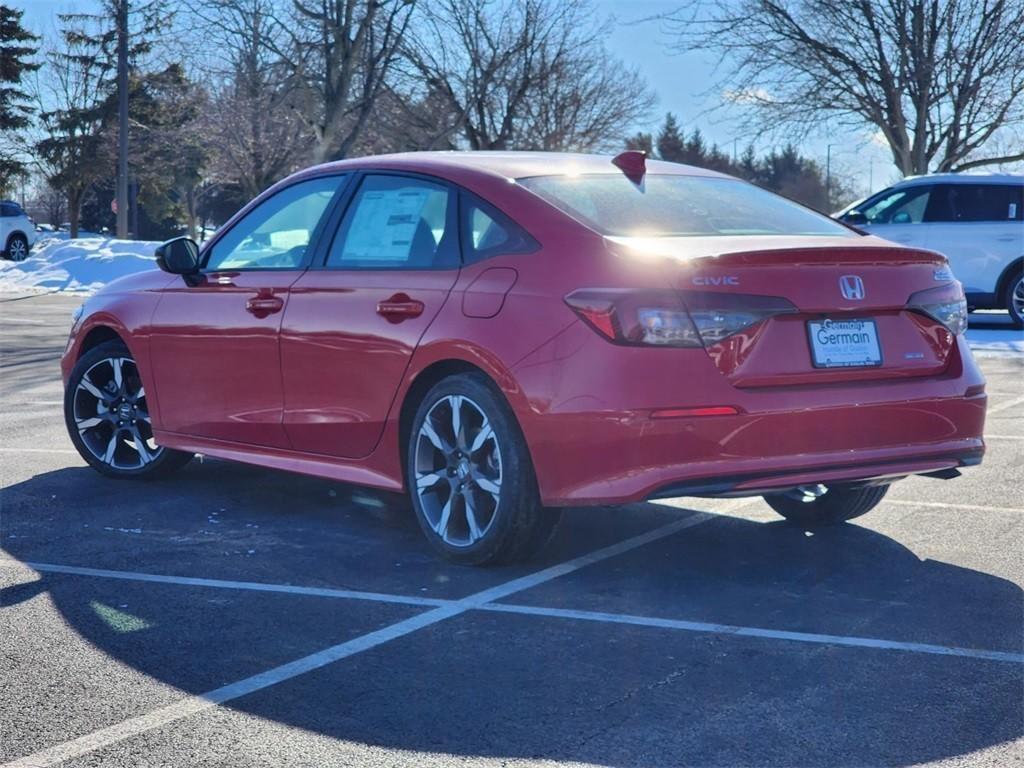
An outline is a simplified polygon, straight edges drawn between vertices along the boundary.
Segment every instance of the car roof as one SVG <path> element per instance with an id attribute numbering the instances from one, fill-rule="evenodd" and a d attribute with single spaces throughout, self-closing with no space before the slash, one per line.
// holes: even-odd
<path id="1" fill-rule="evenodd" d="M 998 173 L 938 173 L 934 174 L 907 177 L 893 186 L 898 187 L 942 182 L 948 184 L 1024 184 L 1024 174 Z"/>
<path id="2" fill-rule="evenodd" d="M 371 169 L 375 168 L 414 171 L 444 175 L 445 171 L 467 171 L 513 179 L 535 176 L 613 174 L 622 172 L 612 164 L 613 154 L 596 154 L 520 151 L 424 151 L 359 157 L 325 164 L 309 170 Z M 694 166 L 649 159 L 646 164 L 648 174 L 664 174 L 729 178 L 724 174 Z"/>

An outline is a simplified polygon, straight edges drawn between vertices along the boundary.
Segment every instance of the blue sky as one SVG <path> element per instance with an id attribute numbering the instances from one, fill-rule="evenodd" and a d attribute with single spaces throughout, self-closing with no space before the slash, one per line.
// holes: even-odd
<path id="1" fill-rule="evenodd" d="M 727 115 L 706 113 L 720 102 L 720 94 L 707 92 L 715 77 L 713 56 L 702 52 L 678 53 L 671 51 L 671 38 L 658 20 L 640 21 L 671 11 L 679 6 L 679 0 L 592 0 L 601 15 L 614 18 L 607 41 L 610 52 L 641 72 L 659 97 L 648 124 L 632 125 L 630 133 L 639 130 L 655 131 L 667 111 L 674 112 L 687 132 L 698 126 L 708 139 L 731 153 L 735 140 L 741 152 L 750 139 L 740 134 Z M 851 178 L 865 193 L 871 179 L 876 190 L 899 178 L 888 150 L 873 143 L 868 129 L 853 132 L 826 125 L 820 136 L 799 143 L 801 151 L 825 165 L 826 145 L 832 144 L 832 164 L 836 172 Z M 92 12 L 98 5 L 97 0 L 13 0 L 13 5 L 26 11 L 23 21 L 30 29 L 50 34 L 56 29 L 56 13 L 73 11 Z M 771 148 L 765 141 L 755 144 L 760 151 Z"/>

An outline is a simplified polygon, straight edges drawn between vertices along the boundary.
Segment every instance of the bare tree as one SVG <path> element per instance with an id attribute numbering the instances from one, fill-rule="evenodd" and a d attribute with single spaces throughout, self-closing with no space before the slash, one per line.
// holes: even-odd
<path id="1" fill-rule="evenodd" d="M 593 22 L 594 12 L 589 0 L 527 0 L 511 3 L 494 0 L 439 0 L 427 7 L 407 48 L 407 56 L 423 79 L 429 96 L 448 105 L 438 112 L 437 141 L 444 142 L 460 134 L 470 149 L 542 148 L 547 149 L 590 149 L 617 141 L 628 123 L 644 115 L 654 99 L 638 75 L 611 58 L 602 45 L 603 27 Z"/>
<path id="2" fill-rule="evenodd" d="M 752 106 L 754 121 L 761 129 L 780 126 L 810 130 L 829 117 L 854 125 L 872 125 L 887 141 L 897 168 L 906 175 L 966 168 L 1024 159 L 1024 146 L 998 156 L 983 154 L 983 149 L 998 134 L 1024 122 L 1024 4 L 1019 0 L 716 0 L 709 11 L 707 1 L 692 0 L 689 8 L 668 17 L 680 49 L 706 48 L 720 53 L 726 72 L 724 83 L 733 101 Z"/>
<path id="3" fill-rule="evenodd" d="M 609 149 L 620 146 L 626 128 L 644 118 L 654 105 L 656 98 L 639 74 L 608 55 L 603 45 L 595 39 L 554 66 L 546 67 L 547 75 L 531 95 L 526 107 L 522 130 L 516 144 L 525 149 L 568 151 L 591 151 Z"/>
<path id="4" fill-rule="evenodd" d="M 360 138 L 377 101 L 385 89 L 409 23 L 415 0 L 292 0 L 293 13 L 277 20 L 288 37 L 287 45 L 269 42 L 290 74 L 296 99 L 293 106 L 314 134 L 313 161 L 318 162 L 346 157 Z"/>
<path id="5" fill-rule="evenodd" d="M 274 18 L 276 6 L 273 0 L 192 0 L 187 6 L 193 18 L 199 20 L 203 37 L 215 44 L 209 47 L 216 54 L 205 64 L 212 91 L 208 107 L 200 119 L 202 133 L 211 158 L 210 171 L 212 178 L 222 183 L 237 184 L 248 199 L 297 168 L 307 158 L 311 145 L 311 132 L 295 108 L 297 97 L 288 86 L 289 71 L 275 51 L 285 45 L 286 38 Z"/>

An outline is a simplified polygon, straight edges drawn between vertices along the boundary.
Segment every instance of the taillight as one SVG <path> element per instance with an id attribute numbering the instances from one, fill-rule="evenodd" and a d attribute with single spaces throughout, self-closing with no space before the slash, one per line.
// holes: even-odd
<path id="1" fill-rule="evenodd" d="M 699 347 L 712 345 L 774 315 L 798 311 L 791 303 L 782 298 L 709 292 L 639 291 L 608 289 L 583 289 L 566 296 L 566 303 L 597 331 L 614 343 L 630 345 L 681 347 Z"/>
<path id="2" fill-rule="evenodd" d="M 925 314 L 939 322 L 947 328 L 955 335 L 959 335 L 967 329 L 968 323 L 968 313 L 966 299 L 961 285 L 957 280 L 939 287 L 920 291 L 911 295 L 907 302 L 908 308 Z"/>

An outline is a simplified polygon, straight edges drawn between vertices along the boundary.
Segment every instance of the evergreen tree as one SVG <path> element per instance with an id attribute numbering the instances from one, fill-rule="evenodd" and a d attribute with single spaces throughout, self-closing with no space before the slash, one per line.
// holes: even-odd
<path id="1" fill-rule="evenodd" d="M 654 157 L 653 141 L 653 137 L 651 133 L 639 132 L 632 137 L 626 139 L 625 146 L 627 150 L 637 150 L 645 152 L 648 157 Z"/>
<path id="2" fill-rule="evenodd" d="M 671 113 L 667 113 L 664 123 L 657 137 L 657 151 L 660 159 L 672 162 L 686 162 L 686 146 L 675 116 Z"/>
<path id="3" fill-rule="evenodd" d="M 28 95 L 20 88 L 23 75 L 37 69 L 40 65 L 30 60 L 39 49 L 34 44 L 39 38 L 26 30 L 21 24 L 22 11 L 0 4 L 0 131 L 7 135 L 27 127 L 32 110 L 27 103 Z M 0 193 L 4 192 L 15 177 L 25 175 L 25 165 L 15 157 L 9 144 L 6 140 L 0 148 Z"/>

